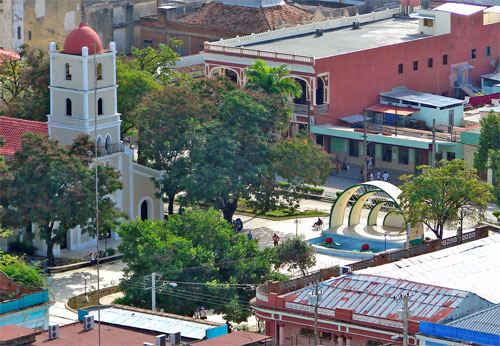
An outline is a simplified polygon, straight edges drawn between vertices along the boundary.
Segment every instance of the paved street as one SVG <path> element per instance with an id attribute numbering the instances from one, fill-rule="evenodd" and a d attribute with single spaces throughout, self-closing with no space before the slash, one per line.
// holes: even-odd
<path id="1" fill-rule="evenodd" d="M 51 282 L 49 286 L 49 290 L 51 297 L 56 303 L 49 309 L 50 317 L 50 323 L 56 323 L 63 325 L 71 323 L 77 320 L 77 315 L 65 308 L 65 304 L 70 297 L 83 293 L 85 289 L 84 280 L 84 273 L 90 273 L 90 279 L 87 283 L 87 290 L 94 290 L 97 286 L 96 267 L 88 267 L 62 273 L 53 274 L 51 277 Z M 107 287 L 116 285 L 122 276 L 122 271 L 126 265 L 120 261 L 112 263 L 102 264 L 100 270 L 100 277 L 101 287 Z"/>

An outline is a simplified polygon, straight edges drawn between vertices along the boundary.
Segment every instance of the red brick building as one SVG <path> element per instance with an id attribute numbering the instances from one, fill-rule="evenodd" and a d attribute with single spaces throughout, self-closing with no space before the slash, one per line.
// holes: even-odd
<path id="1" fill-rule="evenodd" d="M 245 0 L 236 1 L 228 0 L 219 0 L 206 4 L 197 11 L 182 18 L 178 18 L 176 14 L 176 8 L 171 6 L 159 6 L 157 16 L 141 17 L 141 41 L 144 46 L 150 45 L 157 47 L 159 43 L 166 44 L 173 38 L 182 41 L 182 46 L 177 49 L 181 55 L 191 55 L 203 50 L 203 44 L 207 41 L 214 41 L 224 38 L 230 38 L 240 35 L 246 35 L 273 30 L 282 27 L 300 24 L 312 20 L 313 15 L 306 11 L 285 3 L 280 0 L 269 0 L 265 1 Z"/>

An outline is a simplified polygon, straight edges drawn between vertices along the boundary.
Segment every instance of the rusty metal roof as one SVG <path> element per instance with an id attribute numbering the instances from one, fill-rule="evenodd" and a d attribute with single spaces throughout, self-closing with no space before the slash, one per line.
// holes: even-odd
<path id="1" fill-rule="evenodd" d="M 320 312 L 325 315 L 335 315 L 334 308 L 350 309 L 357 314 L 373 317 L 392 320 L 398 320 L 398 310 L 402 310 L 402 302 L 399 297 L 403 294 L 410 294 L 409 308 L 412 312 L 412 319 L 433 322 L 445 321 L 458 318 L 472 311 L 477 311 L 489 306 L 489 302 L 470 292 L 397 279 L 373 275 L 349 273 L 349 274 L 320 283 L 322 298 L 319 306 Z M 306 311 L 312 311 L 307 306 L 312 307 L 308 299 L 309 295 L 314 292 L 311 286 L 280 296 L 285 299 L 285 308 Z"/>

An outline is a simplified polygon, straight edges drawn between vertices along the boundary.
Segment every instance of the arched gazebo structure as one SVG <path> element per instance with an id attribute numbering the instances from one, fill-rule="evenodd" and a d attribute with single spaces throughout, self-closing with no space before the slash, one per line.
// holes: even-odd
<path id="1" fill-rule="evenodd" d="M 348 222 L 348 226 L 354 226 L 360 223 L 362 209 L 369 209 L 369 213 L 366 221 L 368 226 L 376 226 L 380 211 L 386 213 L 381 226 L 385 226 L 403 228 L 405 221 L 400 206 L 400 202 L 399 198 L 401 191 L 398 187 L 388 182 L 376 180 L 354 185 L 345 190 L 336 200 L 331 210 L 329 223 L 331 228 L 344 225 L 345 215 L 347 209 L 349 209 Z"/>

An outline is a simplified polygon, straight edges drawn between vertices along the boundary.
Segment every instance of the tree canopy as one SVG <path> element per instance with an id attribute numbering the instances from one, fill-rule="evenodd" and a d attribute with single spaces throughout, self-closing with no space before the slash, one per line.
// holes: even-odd
<path id="1" fill-rule="evenodd" d="M 477 150 L 474 155 L 474 166 L 477 170 L 482 171 L 486 171 L 488 167 L 488 158 L 489 150 L 500 150 L 500 116 L 494 112 L 490 112 L 487 117 L 480 120 L 481 130 L 479 138 L 479 146 Z"/>
<path id="2" fill-rule="evenodd" d="M 46 116 L 50 111 L 50 77 L 49 60 L 44 51 L 23 46 L 20 53 L 22 60 L 11 59 L 3 61 L 0 65 L 0 115 L 4 115 L 13 117 L 39 121 L 46 121 Z"/>
<path id="3" fill-rule="evenodd" d="M 307 271 L 316 264 L 316 256 L 314 250 L 310 244 L 303 239 L 297 237 L 295 238 L 288 238 L 281 242 L 278 246 L 274 248 L 275 254 L 275 258 L 274 263 L 277 268 L 288 267 L 288 271 L 295 269 L 300 269 L 303 276 L 307 275 Z"/>
<path id="4" fill-rule="evenodd" d="M 288 98 L 292 96 L 299 98 L 302 92 L 299 85 L 294 79 L 286 77 L 290 72 L 289 68 L 283 64 L 276 67 L 269 67 L 262 59 L 257 59 L 250 67 L 246 73 L 248 80 L 247 87 L 256 90 L 260 90 L 268 94 L 278 94 Z"/>
<path id="5" fill-rule="evenodd" d="M 160 279 L 157 284 L 158 290 L 156 306 L 172 312 L 191 316 L 194 310 L 199 307 L 214 308 L 217 313 L 224 313 L 228 319 L 239 322 L 245 320 L 251 313 L 248 305 L 249 301 L 254 295 L 250 287 L 273 277 L 271 269 L 271 251 L 267 249 L 263 251 L 258 250 L 256 241 L 249 240 L 246 236 L 236 234 L 229 224 L 222 219 L 218 211 L 211 209 L 206 212 L 198 210 L 188 210 L 181 215 L 173 215 L 166 221 L 137 220 L 122 224 L 118 232 L 122 240 L 119 250 L 123 253 L 123 260 L 127 263 L 126 276 L 121 285 L 126 295 L 124 303 L 150 308 L 151 304 L 151 291 L 144 291 L 144 282 L 147 285 L 151 273 L 156 273 Z"/>
<path id="6" fill-rule="evenodd" d="M 46 287 L 47 281 L 43 274 L 43 272 L 35 266 L 31 266 L 25 263 L 21 258 L 14 256 L 6 254 L 0 253 L 0 271 L 4 272 L 7 275 L 13 280 L 22 284 L 35 287 L 42 288 Z"/>
<path id="7" fill-rule="evenodd" d="M 89 219 L 94 219 L 95 211 L 95 172 L 90 166 L 92 151 L 82 150 L 78 147 L 92 148 L 88 136 L 78 137 L 72 147 L 66 148 L 59 146 L 58 142 L 49 140 L 46 136 L 29 134 L 23 137 L 22 149 L 15 154 L 12 160 L 8 161 L 7 170 L 0 176 L 1 185 L 5 186 L 5 195 L 1 200 L 4 204 L 5 212 L 2 218 L 3 222 L 10 225 L 17 226 L 34 223 L 40 228 L 38 235 L 47 243 L 47 258 L 50 266 L 54 264 L 53 247 L 62 241 L 67 231 L 80 225 L 83 232 L 88 231 L 95 235 L 94 221 L 89 223 Z M 113 220 L 122 216 L 115 208 L 108 195 L 122 187 L 118 173 L 110 167 L 105 167 L 98 165 L 100 222 L 104 223 L 109 219 Z"/>
<path id="8" fill-rule="evenodd" d="M 404 183 L 401 187 L 402 192 L 400 196 L 401 206 L 407 221 L 413 224 L 422 223 L 426 226 L 441 240 L 445 224 L 457 223 L 460 219 L 465 210 L 468 216 L 476 219 L 482 217 L 487 206 L 487 202 L 492 198 L 489 185 L 479 180 L 475 170 L 462 160 L 442 161 L 440 168 L 431 169 L 427 166 L 422 167 L 424 171 L 421 175 L 415 176 L 411 175 L 403 176 Z"/>

